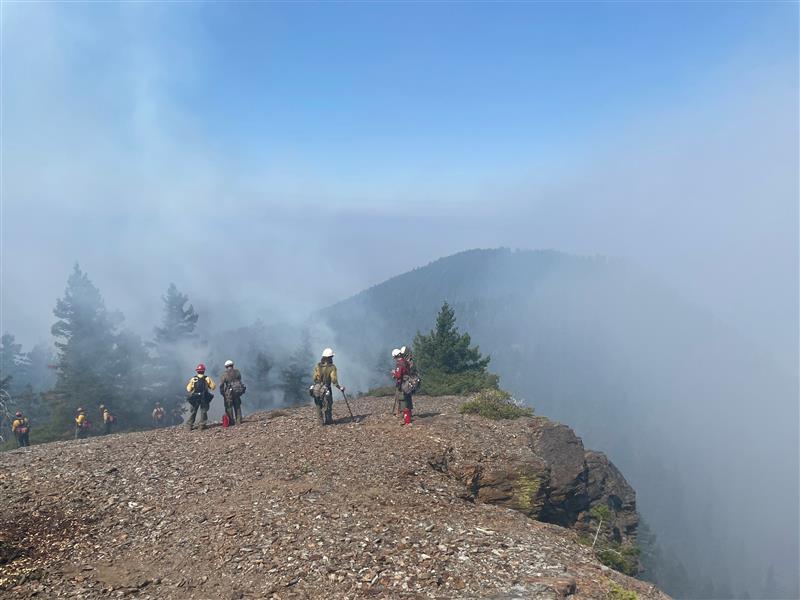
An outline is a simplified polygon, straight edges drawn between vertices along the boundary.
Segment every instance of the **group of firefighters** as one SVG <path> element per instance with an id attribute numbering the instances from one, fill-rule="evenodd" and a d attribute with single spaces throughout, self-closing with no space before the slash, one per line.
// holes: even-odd
<path id="1" fill-rule="evenodd" d="M 404 346 L 391 351 L 396 365 L 391 372 L 395 385 L 393 416 L 403 416 L 403 425 L 411 425 L 413 415 L 413 396 L 420 384 L 420 379 L 410 350 Z M 334 353 L 331 348 L 325 348 L 313 372 L 313 384 L 309 389 L 309 394 L 313 398 L 319 423 L 324 426 L 332 424 L 333 386 L 345 394 L 345 387 L 339 384 L 337 368 L 333 361 Z M 196 374 L 186 384 L 187 401 L 190 406 L 190 413 L 186 426 L 191 431 L 200 412 L 199 426 L 200 430 L 207 428 L 208 412 L 213 395 L 212 391 L 217 389 L 217 385 L 210 376 L 206 375 L 206 367 L 201 362 L 195 369 Z M 236 369 L 232 360 L 226 360 L 224 371 L 220 378 L 220 390 L 224 400 L 225 414 L 222 421 L 224 427 L 242 424 L 242 397 L 246 390 L 240 371 Z M 17 411 L 12 424 L 12 430 L 20 447 L 29 445 L 30 422 L 21 411 Z M 80 407 L 75 417 L 75 439 L 82 439 L 88 436 L 91 426 L 85 410 Z M 105 434 L 111 434 L 116 418 L 107 407 L 101 404 L 99 408 Z M 156 427 L 166 426 L 167 412 L 157 401 L 151 416 Z"/>

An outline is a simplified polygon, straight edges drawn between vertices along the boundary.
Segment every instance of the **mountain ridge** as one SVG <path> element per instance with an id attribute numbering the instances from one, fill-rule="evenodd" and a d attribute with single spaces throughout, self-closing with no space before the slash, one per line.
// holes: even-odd
<path id="1" fill-rule="evenodd" d="M 251 415 L 242 426 L 191 432 L 174 428 L 44 444 L 0 455 L 0 487 L 8 500 L 2 507 L 0 586 L 13 598 L 77 596 L 91 598 L 130 594 L 140 598 L 351 597 L 421 598 L 518 597 L 546 600 L 603 598 L 617 588 L 633 590 L 643 599 L 663 600 L 667 597 L 651 586 L 601 566 L 573 530 L 532 520 L 525 513 L 541 503 L 566 508 L 574 504 L 576 487 L 593 490 L 592 501 L 605 503 L 622 516 L 623 535 L 635 535 L 635 505 L 613 507 L 613 495 L 601 494 L 600 479 L 618 475 L 599 464 L 588 482 L 566 462 L 548 462 L 547 451 L 567 455 L 582 445 L 567 428 L 539 418 L 500 422 L 459 414 L 459 398 L 419 398 L 417 423 L 405 428 L 390 414 L 387 399 L 363 397 L 350 402 L 356 418 L 351 421 L 340 401 L 333 408 L 338 424 L 320 429 L 311 406 Z M 534 465 L 540 463 L 541 488 L 519 487 L 517 469 Z M 485 485 L 471 485 L 477 468 Z M 626 486 L 620 476 L 619 483 L 603 489 L 616 490 Z M 520 490 L 530 502 L 520 502 Z"/>

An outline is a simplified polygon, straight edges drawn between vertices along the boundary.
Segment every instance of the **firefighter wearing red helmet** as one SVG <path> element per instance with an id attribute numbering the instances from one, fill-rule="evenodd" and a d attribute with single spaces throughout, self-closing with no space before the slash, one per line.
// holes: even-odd
<path id="1" fill-rule="evenodd" d="M 216 385 L 210 376 L 205 375 L 206 367 L 201 363 L 196 366 L 196 375 L 191 378 L 186 386 L 186 390 L 188 394 L 187 401 L 190 405 L 191 409 L 187 424 L 187 428 L 191 431 L 193 429 L 198 410 L 200 410 L 200 422 L 199 427 L 201 430 L 206 428 L 208 415 L 208 411 L 213 395 L 211 391 L 216 389 Z"/>
<path id="2" fill-rule="evenodd" d="M 30 426 L 28 418 L 23 415 L 22 411 L 17 411 L 14 419 L 12 422 L 12 430 L 18 442 L 18 447 L 25 447 L 30 445 L 29 440 L 29 434 Z"/>

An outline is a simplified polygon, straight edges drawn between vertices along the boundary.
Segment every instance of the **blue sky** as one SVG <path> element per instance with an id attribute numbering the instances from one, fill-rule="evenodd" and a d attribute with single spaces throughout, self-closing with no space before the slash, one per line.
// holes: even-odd
<path id="1" fill-rule="evenodd" d="M 47 337 L 53 306 L 73 262 L 79 259 L 112 304 L 148 332 L 161 293 L 171 280 L 190 293 L 216 327 L 323 305 L 440 256 L 475 246 L 549 247 L 584 254 L 608 254 L 633 260 L 753 335 L 769 330 L 760 342 L 768 347 L 796 314 L 797 181 L 798 9 L 797 3 L 417 3 L 32 3 L 3 4 L 3 328 L 29 342 Z M 319 256 L 332 253 L 341 267 L 324 275 L 328 296 L 310 293 L 321 286 L 296 274 L 312 271 Z M 199 280 L 231 268 L 242 283 L 237 299 Z M 796 337 L 782 336 L 781 348 L 796 346 Z M 769 290 L 770 303 L 750 290 Z M 236 305 L 234 310 L 215 310 L 219 302 Z"/>

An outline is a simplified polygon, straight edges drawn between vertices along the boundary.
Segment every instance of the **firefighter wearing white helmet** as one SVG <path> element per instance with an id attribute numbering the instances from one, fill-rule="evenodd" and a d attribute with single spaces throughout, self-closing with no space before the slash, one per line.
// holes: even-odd
<path id="1" fill-rule="evenodd" d="M 224 401 L 225 412 L 228 419 L 228 425 L 241 424 L 242 420 L 241 397 L 245 392 L 246 388 L 242 381 L 242 377 L 240 371 L 234 367 L 234 363 L 231 359 L 224 362 L 225 370 L 220 379 L 220 389 L 222 393 Z"/>
<path id="2" fill-rule="evenodd" d="M 318 417 L 321 425 L 327 425 L 332 424 L 332 386 L 337 387 L 343 394 L 346 387 L 339 385 L 337 369 L 333 363 L 334 351 L 330 348 L 325 348 L 322 353 L 321 361 L 315 366 L 313 373 L 313 378 L 314 384 L 311 389 L 312 394 L 316 407 Z"/>
<path id="3" fill-rule="evenodd" d="M 400 394 L 400 387 L 398 383 L 395 387 L 394 401 L 392 412 L 393 416 L 397 416 L 399 408 Z M 396 348 L 393 349 L 391 354 L 393 359 L 397 362 L 401 357 L 402 353 L 400 349 Z M 390 375 L 394 376 L 394 369 L 391 370 Z"/>

